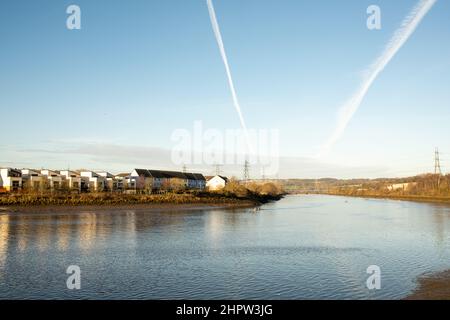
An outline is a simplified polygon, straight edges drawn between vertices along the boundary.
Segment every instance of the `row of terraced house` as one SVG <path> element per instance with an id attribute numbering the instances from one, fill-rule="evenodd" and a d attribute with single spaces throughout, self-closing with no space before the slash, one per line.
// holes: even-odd
<path id="1" fill-rule="evenodd" d="M 149 193 L 165 190 L 179 190 L 183 189 L 198 190 L 202 190 L 208 187 L 214 190 L 224 187 L 228 180 L 226 177 L 220 176 L 205 177 L 200 173 L 195 173 L 171 171 L 144 169 L 135 169 L 130 173 L 122 173 L 115 175 L 108 172 L 97 172 L 85 170 L 72 171 L 70 170 L 60 170 L 60 171 L 44 169 L 39 170 L 33 169 L 24 169 L 0 168 L 0 192 L 10 192 L 22 190 L 68 190 L 80 192 L 91 192 L 112 191 L 110 192 Z"/>

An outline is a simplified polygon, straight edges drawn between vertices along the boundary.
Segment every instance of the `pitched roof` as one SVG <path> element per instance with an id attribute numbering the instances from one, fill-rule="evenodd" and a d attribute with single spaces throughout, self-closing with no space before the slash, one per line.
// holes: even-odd
<path id="1" fill-rule="evenodd" d="M 100 177 L 99 174 L 98 174 L 95 172 L 88 170 L 82 170 L 81 172 L 80 170 L 80 175 L 84 174 L 82 173 L 88 174 L 92 174 L 90 175 L 94 178 L 98 178 Z"/>
<path id="2" fill-rule="evenodd" d="M 164 175 L 166 175 L 167 178 L 175 178 L 184 179 L 188 179 L 186 175 L 182 172 L 172 171 L 162 171 Z"/>
<path id="3" fill-rule="evenodd" d="M 140 176 L 149 177 L 164 179 L 176 178 L 186 180 L 184 179 L 197 180 L 205 180 L 205 179 L 202 174 L 198 173 L 185 173 L 177 171 L 157 170 L 149 169 L 151 170 L 145 169 L 135 169 L 136 173 Z"/>
<path id="4" fill-rule="evenodd" d="M 144 169 L 135 169 L 136 173 L 140 176 L 148 177 L 152 177 L 152 176 L 149 171 L 150 170 Z"/>
<path id="5" fill-rule="evenodd" d="M 185 175 L 187 179 L 192 180 L 197 180 L 193 173 L 186 173 L 188 172 L 184 173 L 184 175 Z"/>
<path id="6" fill-rule="evenodd" d="M 205 176 L 204 178 L 203 174 L 199 173 L 193 173 L 194 176 L 196 180 L 206 181 Z"/>
<path id="7" fill-rule="evenodd" d="M 67 170 L 58 170 L 60 171 L 56 171 L 61 175 L 63 175 L 63 172 L 68 172 L 66 173 L 70 176 L 73 176 L 74 175 L 79 177 L 80 176 L 79 172 L 75 171 Z"/>
<path id="8" fill-rule="evenodd" d="M 108 178 L 113 178 L 114 176 L 114 175 L 108 172 L 99 172 L 98 174 L 101 176 Z"/>
<path id="9" fill-rule="evenodd" d="M 17 169 L 9 168 L 2 168 L 0 169 L 5 169 L 7 170 L 7 174 L 10 178 L 12 176 L 10 175 L 21 177 L 22 175 L 21 170 Z"/>
<path id="10" fill-rule="evenodd" d="M 206 181 L 208 181 L 215 177 L 219 177 L 222 178 L 226 183 L 228 180 L 228 178 L 224 176 L 218 175 L 214 175 L 216 176 L 206 176 Z"/>
<path id="11" fill-rule="evenodd" d="M 122 177 L 126 177 L 130 175 L 130 173 L 120 173 L 115 176 Z"/>
<path id="12" fill-rule="evenodd" d="M 156 170 L 147 170 L 150 172 L 151 176 L 155 177 L 153 178 L 158 178 L 162 179 L 163 178 L 168 178 L 168 177 L 165 173 L 164 175 L 164 171 Z"/>

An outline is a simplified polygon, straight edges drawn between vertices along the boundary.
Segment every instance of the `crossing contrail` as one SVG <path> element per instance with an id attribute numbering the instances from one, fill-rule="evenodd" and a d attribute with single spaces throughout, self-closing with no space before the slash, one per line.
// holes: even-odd
<path id="1" fill-rule="evenodd" d="M 338 118 L 336 127 L 332 134 L 323 146 L 319 156 L 327 153 L 342 135 L 353 116 L 358 109 L 366 94 L 377 77 L 384 69 L 413 33 L 427 13 L 433 6 L 437 0 L 420 0 L 417 4 L 403 21 L 399 29 L 395 32 L 393 36 L 382 53 L 366 71 L 360 87 L 354 94 L 339 110 Z"/>
<path id="2" fill-rule="evenodd" d="M 234 106 L 238 114 L 241 126 L 244 132 L 244 133 L 249 151 L 251 150 L 251 146 L 246 124 L 243 116 L 238 98 L 236 92 L 226 53 L 221 34 L 218 22 L 216 16 L 212 0 L 207 0 L 208 9 L 211 22 L 212 26 L 215 36 L 221 55 L 225 68 Z"/>

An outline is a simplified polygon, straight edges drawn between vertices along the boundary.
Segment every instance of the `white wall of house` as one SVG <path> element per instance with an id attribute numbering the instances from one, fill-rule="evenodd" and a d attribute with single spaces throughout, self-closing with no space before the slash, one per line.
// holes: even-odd
<path id="1" fill-rule="evenodd" d="M 99 172 L 98 175 L 105 178 L 106 182 L 106 186 L 109 192 L 110 191 L 115 191 L 119 190 L 119 180 L 112 174 L 108 172 Z"/>
<path id="2" fill-rule="evenodd" d="M 132 182 L 136 190 L 146 190 L 151 191 L 151 189 L 153 189 L 155 179 L 152 177 L 147 177 L 143 175 L 139 175 L 135 168 L 131 173 L 130 176 L 131 184 Z"/>
<path id="3" fill-rule="evenodd" d="M 38 171 L 30 169 L 23 169 L 21 170 L 22 174 L 23 188 L 37 190 L 41 189 L 44 185 L 45 180 L 46 182 L 46 177 L 44 176 Z"/>
<path id="4" fill-rule="evenodd" d="M 127 187 L 126 178 L 122 176 L 115 176 L 114 178 L 116 182 L 116 186 L 117 190 L 123 190 Z"/>
<path id="5" fill-rule="evenodd" d="M 11 173 L 13 169 L 9 168 L 0 168 L 0 181 L 1 185 L 0 186 L 3 190 L 8 191 L 13 191 L 22 188 L 22 177 L 20 176 L 14 176 Z"/>
<path id="6" fill-rule="evenodd" d="M 124 179 L 124 189 L 130 190 L 134 190 L 136 187 L 136 183 L 135 179 L 130 176 L 129 176 Z"/>
<path id="7" fill-rule="evenodd" d="M 52 189 L 56 189 L 61 188 L 62 184 L 62 176 L 58 173 L 57 172 L 46 169 L 42 170 L 39 172 L 46 178 L 50 188 Z"/>
<path id="8" fill-rule="evenodd" d="M 130 180 L 130 175 L 117 175 L 114 177 L 116 180 L 118 189 L 124 190 L 129 189 L 133 189 L 134 187 Z"/>
<path id="9" fill-rule="evenodd" d="M 80 175 L 77 173 L 73 171 L 67 170 L 63 170 L 59 172 L 63 179 L 63 181 L 69 189 L 74 190 L 81 191 L 82 180 Z"/>
<path id="10" fill-rule="evenodd" d="M 101 176 L 98 174 L 94 172 L 90 171 L 83 171 L 79 173 L 82 178 L 88 178 L 88 179 L 84 180 L 88 182 L 89 190 L 92 191 L 102 191 L 105 189 L 106 183 L 106 178 Z"/>
<path id="11" fill-rule="evenodd" d="M 226 180 L 219 176 L 214 176 L 214 177 L 210 179 L 206 182 L 206 186 L 208 189 L 213 191 L 223 189 L 227 183 Z"/>

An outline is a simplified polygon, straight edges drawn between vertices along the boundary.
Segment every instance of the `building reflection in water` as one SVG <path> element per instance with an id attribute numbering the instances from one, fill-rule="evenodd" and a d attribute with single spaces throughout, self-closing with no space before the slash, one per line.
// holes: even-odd
<path id="1" fill-rule="evenodd" d="M 56 232 L 57 242 L 56 240 L 57 247 L 59 251 L 64 251 L 68 250 L 70 244 L 73 225 L 70 221 L 69 219 L 58 219 L 58 223 L 56 227 Z"/>
<path id="2" fill-rule="evenodd" d="M 219 246 L 223 236 L 226 231 L 225 228 L 225 217 L 222 212 L 213 211 L 209 213 L 211 214 L 205 216 L 205 229 L 208 240 L 214 248 Z"/>
<path id="3" fill-rule="evenodd" d="M 98 231 L 97 229 L 102 229 L 101 221 L 97 221 L 97 214 L 93 213 L 85 212 L 80 214 L 78 218 L 80 221 L 76 224 L 72 224 L 76 229 L 76 233 L 78 241 L 79 248 L 83 251 L 87 252 L 92 248 L 95 243 L 96 238 Z"/>
<path id="4" fill-rule="evenodd" d="M 3 270 L 4 265 L 6 261 L 8 253 L 9 229 L 10 229 L 9 215 L 0 215 L 0 279 L 2 278 Z"/>

